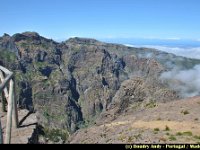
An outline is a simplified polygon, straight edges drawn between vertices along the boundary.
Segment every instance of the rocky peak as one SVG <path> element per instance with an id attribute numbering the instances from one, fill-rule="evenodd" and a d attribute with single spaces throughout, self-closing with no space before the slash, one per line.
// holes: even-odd
<path id="1" fill-rule="evenodd" d="M 40 35 L 36 32 L 23 32 L 22 34 L 29 37 L 39 37 Z"/>
<path id="2" fill-rule="evenodd" d="M 8 37 L 10 37 L 10 35 L 6 33 L 4 33 L 3 38 Z"/>
<path id="3" fill-rule="evenodd" d="M 49 42 L 53 40 L 51 40 L 46 38 L 39 35 L 38 33 L 34 32 L 24 32 L 22 33 L 18 33 L 13 35 L 12 38 L 12 39 L 14 42 L 27 41 L 30 43 L 33 43 L 40 44 L 41 41 L 45 41 Z"/>
<path id="4" fill-rule="evenodd" d="M 86 38 L 74 37 L 76 38 L 69 38 L 71 39 L 67 40 L 67 43 L 81 44 L 95 44 L 100 43 L 100 42 L 94 39 Z"/>

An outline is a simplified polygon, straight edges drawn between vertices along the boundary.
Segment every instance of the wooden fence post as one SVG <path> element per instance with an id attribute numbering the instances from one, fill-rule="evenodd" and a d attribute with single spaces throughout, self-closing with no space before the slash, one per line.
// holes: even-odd
<path id="1" fill-rule="evenodd" d="M 6 112 L 6 100 L 4 92 L 2 90 L 1 94 L 2 92 L 2 111 L 5 112 Z"/>
<path id="2" fill-rule="evenodd" d="M 3 144 L 3 133 L 1 123 L 1 118 L 0 120 L 0 144 Z"/>
<path id="3" fill-rule="evenodd" d="M 3 91 L 2 89 L 1 95 L 2 93 L 2 111 L 5 112 L 6 112 L 6 101 L 8 97 L 8 92 L 6 86 Z M 3 72 L 0 70 L 0 79 L 2 83 L 4 79 L 4 77 Z M 6 99 L 5 100 L 5 98 L 6 98 Z"/>
<path id="4" fill-rule="evenodd" d="M 6 86 L 3 90 L 4 91 L 4 95 L 6 98 L 7 101 L 8 99 L 8 90 Z M 0 76 L 1 82 L 3 82 L 5 78 L 4 79 L 4 75 L 2 71 L 0 69 Z"/>
<path id="5" fill-rule="evenodd" d="M 16 82 L 14 76 L 13 78 L 13 82 L 14 86 L 12 87 L 14 87 L 13 92 L 13 115 L 14 127 L 17 128 L 18 128 L 18 123 L 19 125 L 18 120 L 18 113 L 17 106 L 16 91 Z"/>
<path id="6" fill-rule="evenodd" d="M 18 125 L 18 113 L 17 108 L 16 93 L 15 80 L 13 76 L 13 73 L 8 70 L 5 68 L 1 66 L 0 67 L 0 78 L 1 82 L 0 87 L 0 93 L 2 93 L 2 103 L 3 111 L 5 111 L 6 107 L 6 99 L 7 101 L 7 117 L 5 141 L 6 144 L 10 144 L 11 143 L 11 139 L 12 123 L 13 120 L 14 124 L 14 125 L 17 129 Z M 1 124 L 1 119 L 0 121 L 0 144 L 3 144 L 3 132 Z M 8 88 L 8 86 L 9 87 L 9 91 Z M 8 85 L 9 83 L 9 86 Z"/>
<path id="7" fill-rule="evenodd" d="M 10 80 L 9 92 L 8 105 L 7 121 L 6 130 L 6 144 L 10 144 L 11 140 L 11 136 L 12 124 L 12 118 L 13 104 L 13 93 L 14 85 L 13 80 Z"/>

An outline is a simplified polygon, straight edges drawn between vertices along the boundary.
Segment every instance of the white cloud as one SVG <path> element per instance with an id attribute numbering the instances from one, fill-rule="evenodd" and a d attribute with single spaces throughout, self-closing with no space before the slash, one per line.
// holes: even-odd
<path id="1" fill-rule="evenodd" d="M 168 82 L 167 82 L 171 88 L 177 91 L 182 95 L 180 96 L 187 97 L 191 97 L 195 96 L 200 95 L 200 80 L 199 76 L 200 72 L 200 65 L 196 65 L 194 68 L 187 70 L 179 70 L 178 68 L 174 68 L 172 71 L 166 72 L 163 73 L 160 78 L 164 81 L 168 80 Z M 177 82 L 178 81 L 180 82 Z"/>
<path id="2" fill-rule="evenodd" d="M 164 51 L 170 53 L 172 53 L 179 56 L 185 56 L 183 57 L 193 58 L 200 59 L 200 47 L 183 48 L 179 47 L 170 47 L 164 46 L 148 45 L 135 45 L 125 44 L 126 46 L 135 47 L 139 47 L 154 48 L 158 50 Z"/>
<path id="3" fill-rule="evenodd" d="M 160 47 L 156 46 L 158 47 L 154 47 L 160 50 L 165 51 L 171 53 L 173 53 L 179 56 L 182 56 L 192 58 L 200 59 L 200 47 L 185 48 L 175 47 L 170 47 L 158 46 Z"/>
<path id="4" fill-rule="evenodd" d="M 173 37 L 164 39 L 162 40 L 181 40 L 181 38 L 177 37 Z"/>
<path id="5" fill-rule="evenodd" d="M 123 44 L 124 46 L 131 47 L 140 47 L 140 46 L 129 44 Z"/>

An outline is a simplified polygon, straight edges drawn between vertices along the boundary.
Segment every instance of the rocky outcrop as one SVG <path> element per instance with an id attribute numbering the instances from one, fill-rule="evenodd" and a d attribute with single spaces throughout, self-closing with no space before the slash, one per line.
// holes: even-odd
<path id="1" fill-rule="evenodd" d="M 178 97 L 175 91 L 173 91 L 160 85 L 156 83 L 152 84 L 148 81 L 143 78 L 139 77 L 134 77 L 134 78 L 127 80 L 123 82 L 120 88 L 115 95 L 115 97 L 113 97 L 113 100 L 108 110 L 115 109 L 115 113 L 119 113 L 127 111 L 127 107 L 128 108 L 132 105 L 137 102 L 145 102 L 147 103 L 152 102 L 150 103 L 159 102 L 165 102 L 177 99 Z"/>
<path id="2" fill-rule="evenodd" d="M 22 108 L 33 109 L 36 111 L 39 124 L 47 128 L 57 128 L 66 130 L 71 134 L 81 127 L 94 123 L 103 113 L 114 109 L 119 114 L 125 111 L 132 103 L 140 101 L 163 101 L 163 102 L 177 98 L 176 92 L 170 90 L 158 80 L 161 73 L 167 70 L 171 69 L 175 66 L 169 65 L 169 62 L 173 63 L 177 59 L 179 65 L 190 67 L 200 63 L 199 60 L 188 59 L 150 49 L 136 48 L 132 48 L 121 45 L 103 43 L 93 39 L 73 38 L 61 43 L 54 42 L 53 40 L 47 39 L 34 32 L 27 32 L 20 34 L 16 34 L 12 36 L 6 35 L 0 38 L 0 62 L 7 67 L 15 72 L 18 89 L 17 94 L 19 98 L 19 103 Z"/>

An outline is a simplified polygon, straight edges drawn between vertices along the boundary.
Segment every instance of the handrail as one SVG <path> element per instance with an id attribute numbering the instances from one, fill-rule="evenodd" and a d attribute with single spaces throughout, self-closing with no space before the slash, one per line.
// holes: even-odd
<path id="1" fill-rule="evenodd" d="M 1 76 L 0 78 L 2 82 L 0 85 L 0 93 L 5 93 L 1 95 L 6 95 L 7 97 L 7 115 L 6 132 L 6 136 L 5 143 L 9 144 L 11 141 L 12 122 L 12 116 L 13 118 L 15 127 L 17 128 L 18 126 L 18 118 L 17 105 L 15 97 L 15 85 L 14 76 L 13 72 L 12 72 L 5 68 L 1 66 L 0 67 Z M 3 133 L 1 125 L 1 119 L 0 121 L 0 144 L 3 144 Z M 6 103 L 2 103 L 3 107 L 2 105 L 3 108 L 6 107 L 5 104 Z M 7 87 L 8 88 L 9 86 L 9 91 L 8 91 Z M 5 73 L 5 77 L 4 79 L 4 75 Z M 2 96 L 2 100 L 3 102 L 3 98 Z"/>
<path id="2" fill-rule="evenodd" d="M 2 92 L 2 91 L 8 83 L 12 78 L 13 77 L 13 73 L 12 73 L 8 75 L 4 80 L 0 86 L 0 92 Z"/>
<path id="3" fill-rule="evenodd" d="M 0 70 L 1 70 L 6 74 L 11 74 L 12 72 L 2 66 L 0 66 Z"/>
<path id="4" fill-rule="evenodd" d="M 6 86 L 4 89 L 4 93 L 7 100 L 8 98 L 9 94 L 8 96 L 8 90 Z M 0 79 L 2 83 L 4 80 L 4 76 L 2 71 L 0 71 Z"/>

